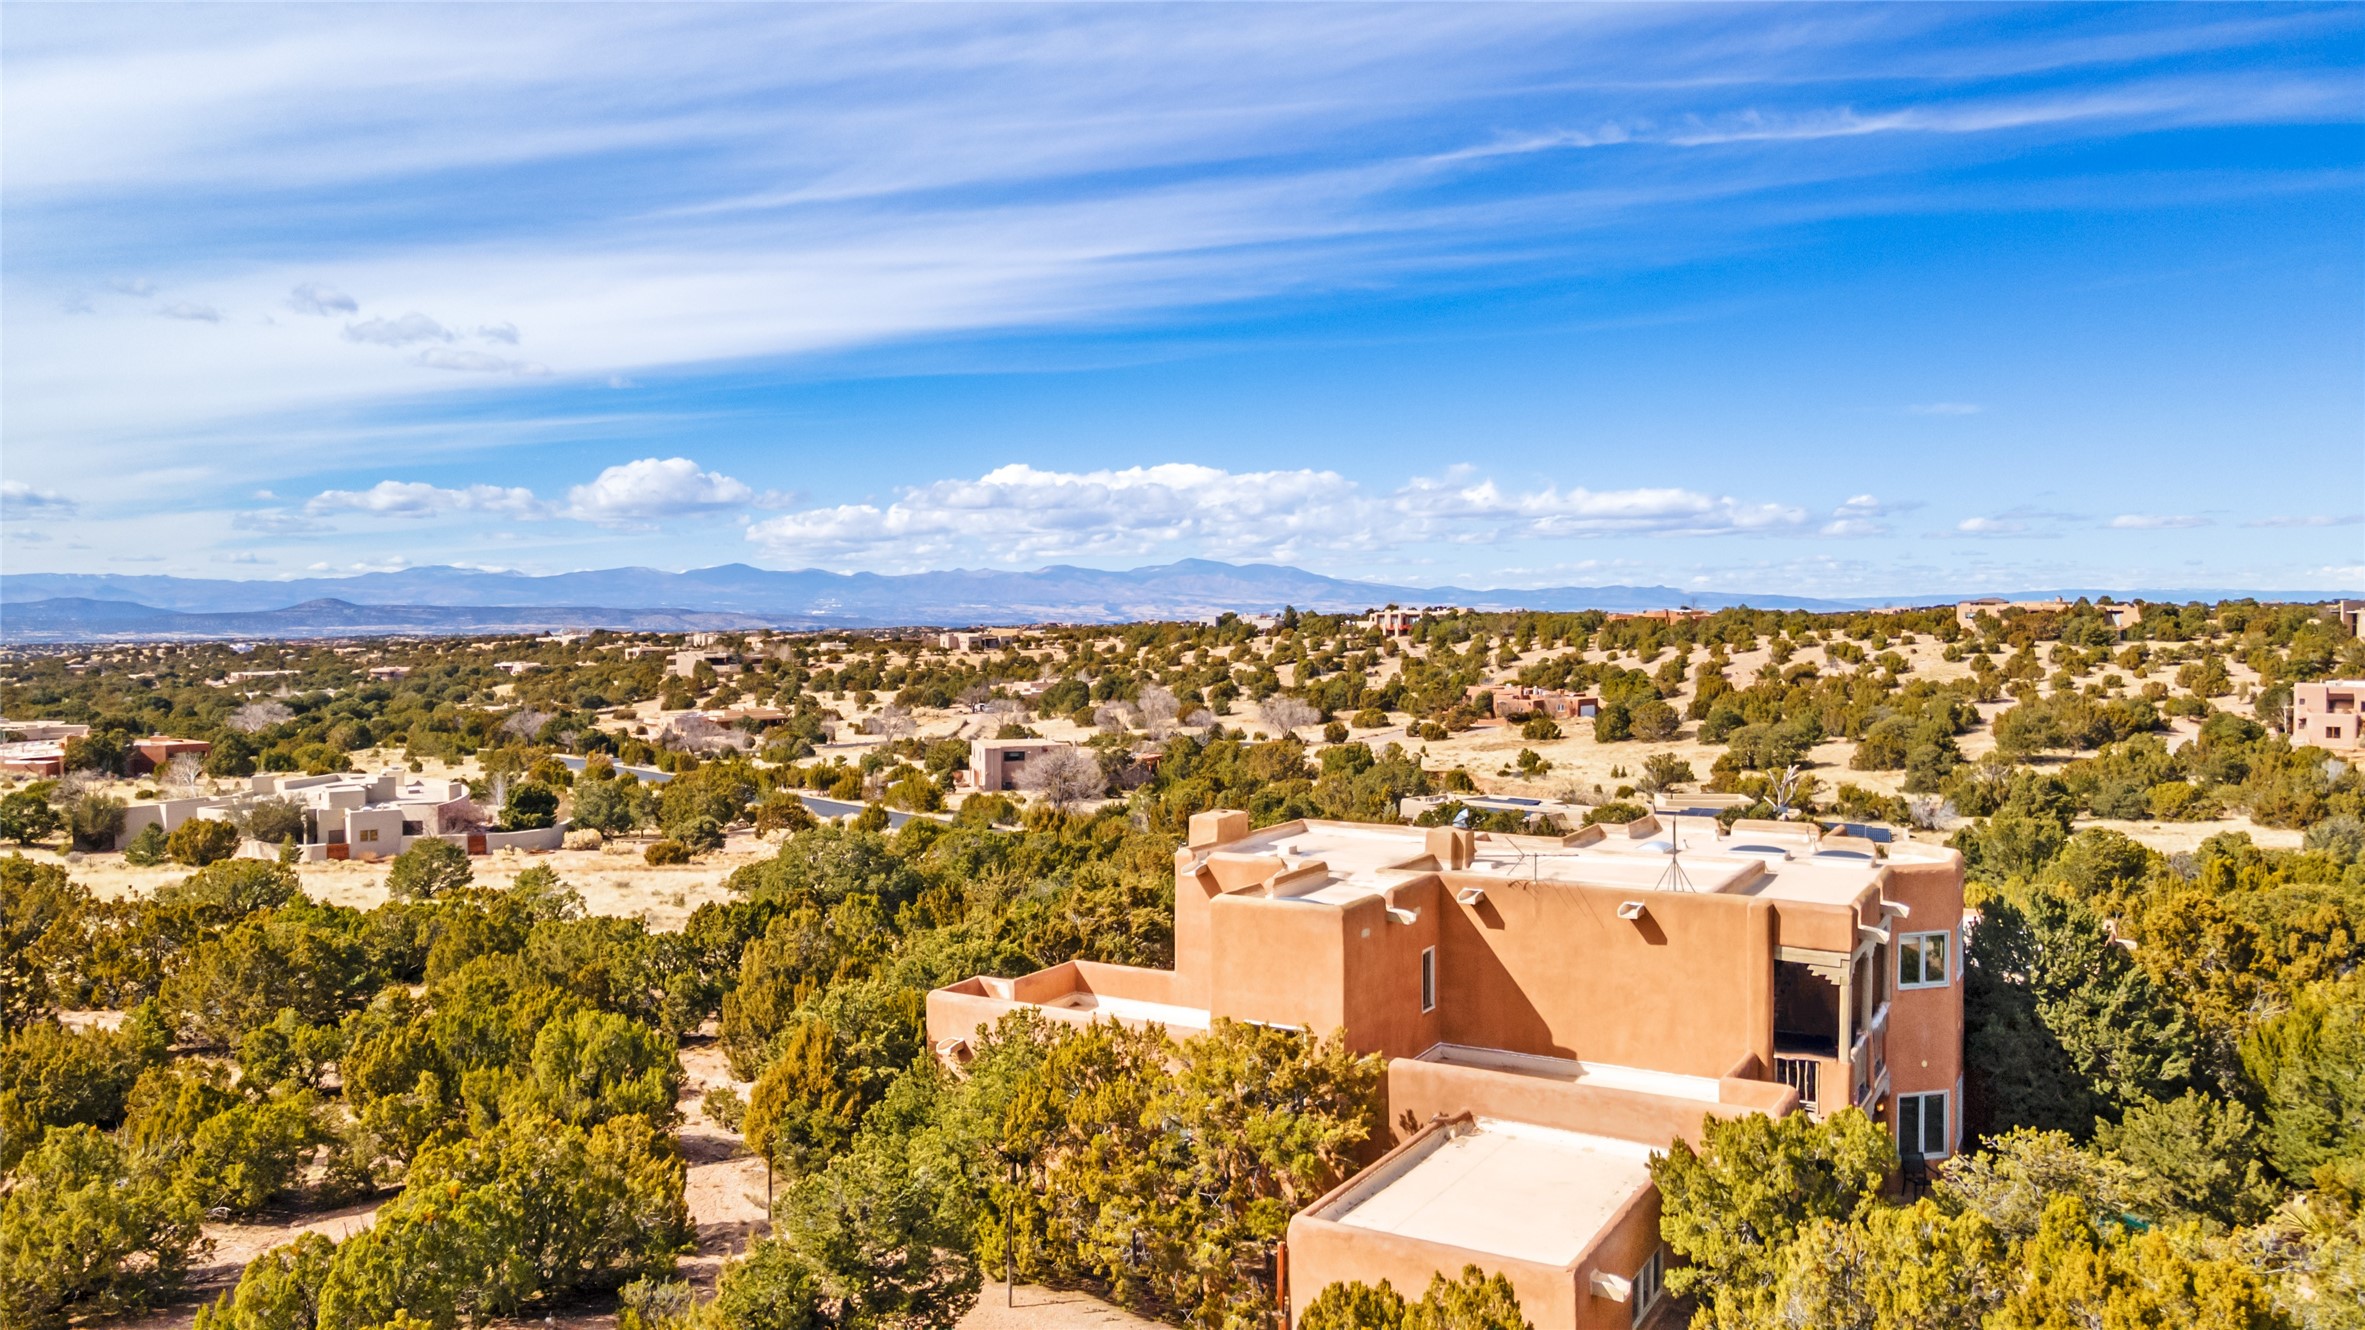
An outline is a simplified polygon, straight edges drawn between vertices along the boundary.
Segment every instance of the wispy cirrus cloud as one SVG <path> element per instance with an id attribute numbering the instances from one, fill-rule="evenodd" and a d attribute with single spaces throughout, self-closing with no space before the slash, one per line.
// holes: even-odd
<path id="1" fill-rule="evenodd" d="M 436 320 L 414 311 L 394 318 L 378 317 L 348 324 L 343 331 L 347 341 L 394 347 L 403 346 L 425 341 L 451 341 L 455 335 Z"/>
<path id="2" fill-rule="evenodd" d="M 440 347 L 429 347 L 413 357 L 415 363 L 430 368 L 472 373 L 506 374 L 534 377 L 550 374 L 548 367 L 535 361 L 515 359 L 475 350 Z"/>
<path id="3" fill-rule="evenodd" d="M 2174 530 L 2193 529 L 2213 525 L 2210 518 L 2189 514 L 2141 514 L 2117 514 L 2106 524 L 2113 530 Z"/>
<path id="4" fill-rule="evenodd" d="M 2320 529 L 2365 523 L 2365 513 L 2338 514 L 2277 515 L 2254 519 L 2242 524 L 2246 527 L 2257 529 Z"/>

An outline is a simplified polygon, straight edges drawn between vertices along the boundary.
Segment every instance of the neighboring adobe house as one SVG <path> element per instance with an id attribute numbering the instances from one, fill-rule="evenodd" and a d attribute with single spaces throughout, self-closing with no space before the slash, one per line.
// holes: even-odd
<path id="1" fill-rule="evenodd" d="M 967 788 L 980 791 L 1011 791 L 1019 789 L 1026 762 L 1050 750 L 1074 747 L 1065 741 L 1036 738 L 1032 739 L 978 739 L 972 741 L 970 762 L 966 772 Z"/>
<path id="2" fill-rule="evenodd" d="M 0 774 L 53 778 L 62 776 L 64 771 L 63 742 L 54 738 L 27 741 L 0 743 Z"/>
<path id="3" fill-rule="evenodd" d="M 49 741 L 61 743 L 68 739 L 86 737 L 90 731 L 89 725 L 46 720 L 0 720 L 0 737 L 12 742 L 28 742 Z"/>
<path id="4" fill-rule="evenodd" d="M 1960 602 L 1956 607 L 1957 623 L 1966 630 L 1975 629 L 1977 616 L 1984 613 L 2001 617 L 2007 611 L 2062 613 L 2074 608 L 2075 602 L 2063 599 L 2010 601 L 1995 597 Z M 2144 616 L 2140 603 L 2096 603 L 2092 608 L 2106 619 L 2114 630 L 2124 631 L 2139 624 Z"/>
<path id="5" fill-rule="evenodd" d="M 1591 718 L 1598 712 L 1599 700 L 1594 695 L 1511 684 L 1474 685 L 1467 691 L 1471 699 L 1482 693 L 1492 693 L 1492 713 L 1497 719 L 1514 720 L 1539 712 L 1557 720 Z"/>
<path id="6" fill-rule="evenodd" d="M 2365 699 L 2365 680 L 2336 680 L 2293 684 L 2291 740 L 2294 745 L 2313 746 L 2349 756 L 2365 746 L 2365 736 L 2360 735 L 2360 726 L 2365 724 L 2365 711 L 2360 705 Z"/>
<path id="7" fill-rule="evenodd" d="M 718 675 L 737 673 L 739 666 L 738 657 L 730 651 L 702 647 L 670 653 L 668 660 L 667 675 L 674 677 L 689 677 L 695 674 L 698 666 L 703 663 L 714 669 Z"/>
<path id="8" fill-rule="evenodd" d="M 149 774 L 170 764 L 174 758 L 185 755 L 202 758 L 210 752 L 210 742 L 153 735 L 133 741 L 126 759 L 126 773 L 134 777 Z"/>
<path id="9" fill-rule="evenodd" d="M 2365 638 L 2365 600 L 2343 599 L 2331 603 L 2327 607 L 2333 617 L 2347 633 L 2354 637 Z"/>
<path id="10" fill-rule="evenodd" d="M 1382 1279 L 1415 1290 L 1474 1261 L 1509 1278 L 1538 1330 L 1626 1329 L 1664 1319 L 1659 1209 L 1646 1158 L 1678 1137 L 1697 1140 L 1703 1118 L 1860 1107 L 1889 1128 L 1906 1157 L 1946 1156 L 1959 1148 L 1962 1060 L 1962 859 L 1951 850 L 1825 835 L 1811 824 L 1654 817 L 1554 838 L 1316 820 L 1252 829 L 1246 812 L 1198 813 L 1176 861 L 1175 968 L 1159 970 L 1076 961 L 1018 978 L 975 977 L 928 994 L 928 1032 L 941 1057 L 962 1061 L 976 1031 L 1023 1005 L 1055 1021 L 1159 1024 L 1184 1037 L 1222 1017 L 1328 1034 L 1387 1059 L 1385 1115 L 1395 1148 L 1292 1219 L 1283 1259 L 1292 1317 L 1331 1282 Z"/>
<path id="11" fill-rule="evenodd" d="M 550 828 L 512 832 L 484 831 L 478 826 L 476 808 L 463 781 L 418 778 L 392 769 L 373 776 L 354 773 L 319 775 L 264 774 L 251 777 L 248 790 L 237 794 L 139 802 L 129 805 L 116 846 L 119 850 L 151 823 L 168 833 L 195 817 L 237 822 L 259 800 L 279 797 L 297 802 L 304 810 L 304 834 L 297 853 L 305 861 L 392 857 L 419 840 L 432 837 L 450 840 L 476 855 L 500 849 L 548 850 L 560 848 L 568 825 L 563 821 Z M 241 852 L 261 856 L 275 855 L 280 847 L 249 841 Z"/>

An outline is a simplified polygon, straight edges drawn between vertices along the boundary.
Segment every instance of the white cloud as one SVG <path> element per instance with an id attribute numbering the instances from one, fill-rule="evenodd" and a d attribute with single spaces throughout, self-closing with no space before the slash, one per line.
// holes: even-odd
<path id="1" fill-rule="evenodd" d="M 1592 491 L 1578 486 L 1506 493 L 1490 479 L 1460 485 L 1452 475 L 1442 479 L 1417 478 L 1397 493 L 1391 506 L 1411 521 L 1413 535 L 1443 535 L 1448 539 L 1491 541 L 1510 533 L 1543 538 L 1612 535 L 1698 535 L 1792 529 L 1806 521 L 1805 510 L 1789 505 L 1744 501 L 1676 487 Z"/>
<path id="2" fill-rule="evenodd" d="M 473 485 L 461 488 L 442 488 L 427 483 L 384 480 L 364 491 L 326 490 L 305 504 L 306 514 L 323 515 L 351 512 L 373 516 L 419 518 L 455 512 L 473 512 L 524 518 L 545 517 L 548 508 L 526 488 Z"/>
<path id="3" fill-rule="evenodd" d="M 74 501 L 59 493 L 37 489 L 25 482 L 8 480 L 0 482 L 0 515 L 13 520 L 72 516 L 78 508 Z"/>
<path id="4" fill-rule="evenodd" d="M 278 507 L 237 513 L 231 518 L 230 525 L 233 530 L 269 535 L 299 535 L 324 533 L 334 529 L 327 524 Z"/>
<path id="5" fill-rule="evenodd" d="M 108 283 L 111 289 L 120 293 L 144 298 L 155 294 L 158 288 L 153 281 L 143 277 L 114 278 Z"/>
<path id="6" fill-rule="evenodd" d="M 540 376 L 549 374 L 548 367 L 537 362 L 511 359 L 476 350 L 430 347 L 418 353 L 414 358 L 415 363 L 425 367 L 464 372 L 512 374 L 522 376 Z"/>
<path id="7" fill-rule="evenodd" d="M 517 344 L 520 339 L 519 329 L 512 323 L 503 322 L 495 324 L 480 326 L 477 330 L 477 335 L 484 340 L 500 342 L 511 345 Z"/>
<path id="8" fill-rule="evenodd" d="M 1802 509 L 1670 488 L 1616 490 L 1558 489 L 1512 494 L 1462 468 L 1442 478 L 1418 478 L 1389 494 L 1372 494 L 1335 471 L 1311 469 L 1235 472 L 1196 464 L 1172 463 L 1115 470 L 1061 473 L 1013 463 L 972 479 L 945 480 L 901 490 L 893 501 L 842 504 L 788 513 L 751 525 L 748 538 L 780 556 L 834 562 L 884 562 L 906 567 L 941 566 L 952 561 L 1027 562 L 1051 558 L 1114 558 L 1163 553 L 1289 561 L 1318 554 L 1377 551 L 1427 539 L 1468 544 L 1623 535 L 1713 535 L 1795 531 L 1807 520 Z"/>
<path id="9" fill-rule="evenodd" d="M 172 319 L 218 323 L 225 317 L 220 309 L 211 305 L 197 302 L 183 301 L 160 307 L 157 312 L 160 316 Z"/>
<path id="10" fill-rule="evenodd" d="M 1959 534 L 1975 536 L 1999 536 L 2024 534 L 2029 530 L 2027 522 L 2015 518 L 2001 517 L 1976 516 L 1960 520 L 1955 529 Z"/>
<path id="11" fill-rule="evenodd" d="M 339 313 L 356 313 L 359 306 L 352 296 L 323 283 L 308 281 L 295 285 L 285 303 L 287 307 L 297 312 L 323 316 Z"/>
<path id="12" fill-rule="evenodd" d="M 565 513 L 573 518 L 603 524 L 638 524 L 665 518 L 696 515 L 745 506 L 759 500 L 751 486 L 726 475 L 701 469 L 686 457 L 664 459 L 646 458 L 605 469 L 592 482 L 571 488 Z"/>
<path id="13" fill-rule="evenodd" d="M 389 346 L 400 346 L 423 341 L 451 341 L 454 335 L 434 319 L 414 311 L 392 319 L 380 317 L 346 325 L 344 337 L 349 341 Z"/>
<path id="14" fill-rule="evenodd" d="M 1909 405 L 1905 409 L 1908 414 L 1925 416 L 1956 417 L 1980 414 L 1984 408 L 1979 404 L 1956 402 L 1934 402 L 1925 404 Z"/>
<path id="15" fill-rule="evenodd" d="M 2347 514 L 2337 515 L 2316 514 L 2269 516 L 2244 523 L 2246 527 L 2268 529 L 2291 529 L 2324 528 L 2365 523 L 2365 514 Z"/>
<path id="16" fill-rule="evenodd" d="M 1819 530 L 1819 534 L 1839 538 L 1850 538 L 1886 535 L 1892 529 L 1880 519 L 1898 510 L 1899 505 L 1885 504 L 1875 496 L 1867 494 L 1852 497 L 1835 508 L 1830 519 Z"/>
<path id="17" fill-rule="evenodd" d="M 2210 519 L 2194 515 L 2154 514 L 2122 514 L 2112 518 L 2107 525 L 2112 529 L 2135 530 L 2191 529 L 2211 525 Z"/>

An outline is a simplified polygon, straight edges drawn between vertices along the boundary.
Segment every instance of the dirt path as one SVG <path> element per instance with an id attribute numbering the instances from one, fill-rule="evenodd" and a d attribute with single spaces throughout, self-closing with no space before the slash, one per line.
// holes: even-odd
<path id="1" fill-rule="evenodd" d="M 1165 1323 L 1147 1319 L 1081 1292 L 1055 1290 L 1023 1284 L 1016 1288 L 1009 1307 L 1005 1305 L 1004 1285 L 990 1280 L 982 1288 L 977 1306 L 957 1323 L 960 1330 L 1084 1330 L 1095 1327 L 1161 1327 Z"/>

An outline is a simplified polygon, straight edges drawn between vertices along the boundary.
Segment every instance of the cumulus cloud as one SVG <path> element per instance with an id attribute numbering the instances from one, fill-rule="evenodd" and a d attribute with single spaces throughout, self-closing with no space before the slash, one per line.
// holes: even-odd
<path id="1" fill-rule="evenodd" d="M 160 316 L 173 319 L 217 323 L 221 322 L 224 316 L 221 310 L 211 305 L 195 302 L 182 301 L 160 307 L 157 312 Z"/>
<path id="2" fill-rule="evenodd" d="M 1955 529 L 1960 534 L 1974 536 L 1996 536 L 2025 534 L 2029 530 L 2027 522 L 2015 518 L 2003 517 L 1976 516 L 1960 520 Z"/>
<path id="3" fill-rule="evenodd" d="M 340 313 L 352 314 L 358 311 L 358 304 L 350 295 L 320 282 L 304 282 L 294 287 L 285 303 L 289 309 L 302 313 L 324 316 Z"/>
<path id="4" fill-rule="evenodd" d="M 517 344 L 520 338 L 519 330 L 513 323 L 503 322 L 496 324 L 481 326 L 477 329 L 477 335 L 484 340 L 500 342 L 511 345 Z"/>
<path id="5" fill-rule="evenodd" d="M 1235 472 L 1194 464 L 1173 464 L 1067 473 L 1013 463 L 972 479 L 952 479 L 904 489 L 891 501 L 842 504 L 788 513 L 751 525 L 747 537 L 781 556 L 842 562 L 858 560 L 920 566 L 960 558 L 1004 562 L 1047 558 L 1137 556 L 1164 550 L 1216 557 L 1292 559 L 1313 553 L 1377 550 L 1426 539 L 1465 543 L 1623 535 L 1667 536 L 1797 531 L 1808 520 L 1803 509 L 1675 488 L 1603 490 L 1549 488 L 1512 494 L 1462 468 L 1443 477 L 1419 478 L 1388 494 L 1373 494 L 1335 471 L 1311 469 Z"/>
<path id="6" fill-rule="evenodd" d="M 348 324 L 344 331 L 345 339 L 355 342 L 389 346 L 401 346 L 424 341 L 451 341 L 454 335 L 434 319 L 414 311 L 395 318 L 380 317 Z"/>
<path id="7" fill-rule="evenodd" d="M 1674 487 L 1594 491 L 1577 486 L 1506 493 L 1492 479 L 1466 483 L 1453 474 L 1443 479 L 1417 478 L 1394 496 L 1390 506 L 1408 520 L 1412 534 L 1482 542 L 1513 534 L 1545 538 L 1612 535 L 1704 535 L 1796 528 L 1808 518 L 1803 508 L 1774 503 L 1750 502 Z"/>
<path id="8" fill-rule="evenodd" d="M 926 563 L 956 556 L 997 559 L 1139 554 L 1177 541 L 1214 555 L 1267 554 L 1296 547 L 1339 548 L 1355 543 L 1352 532 L 1367 527 L 1371 503 L 1337 472 L 1306 470 L 1236 473 L 1186 463 L 1067 474 L 1013 463 L 974 479 L 945 480 L 903 490 L 891 504 L 845 504 L 790 513 L 750 526 L 749 538 L 784 556 L 831 559 L 875 556 L 902 563 Z"/>
<path id="9" fill-rule="evenodd" d="M 702 470 L 690 458 L 642 459 L 605 469 L 592 481 L 569 490 L 567 516 L 602 524 L 638 524 L 661 519 L 710 513 L 755 503 L 759 497 L 749 485 L 724 474 Z"/>
<path id="10" fill-rule="evenodd" d="M 72 516 L 78 508 L 74 501 L 59 493 L 37 489 L 24 481 L 0 481 L 0 515 L 12 520 Z"/>
<path id="11" fill-rule="evenodd" d="M 1940 417 L 1977 415 L 1984 409 L 1980 404 L 1954 402 L 1936 402 L 1932 403 L 1909 405 L 1905 409 L 1908 414 Z"/>
<path id="12" fill-rule="evenodd" d="M 529 489 L 478 484 L 460 488 L 445 488 L 422 482 L 384 480 L 365 490 L 328 490 L 316 496 L 305 504 L 305 513 L 313 515 L 352 513 L 383 517 L 421 518 L 455 512 L 484 513 L 523 518 L 547 516 L 547 508 Z"/>
<path id="13" fill-rule="evenodd" d="M 2122 514 L 2112 518 L 2107 525 L 2112 529 L 2135 530 L 2191 529 L 2211 525 L 2210 520 L 2202 516 L 2166 514 Z"/>
<path id="14" fill-rule="evenodd" d="M 476 350 L 430 347 L 414 356 L 414 362 L 424 367 L 463 372 L 486 373 L 504 373 L 522 376 L 541 376 L 549 373 L 548 367 L 537 362 L 511 359 Z"/>
<path id="15" fill-rule="evenodd" d="M 1838 538 L 1850 538 L 1886 535 L 1892 529 L 1881 519 L 1908 505 L 1885 503 L 1872 494 L 1852 496 L 1833 510 L 1831 517 L 1819 530 L 1820 535 Z"/>

